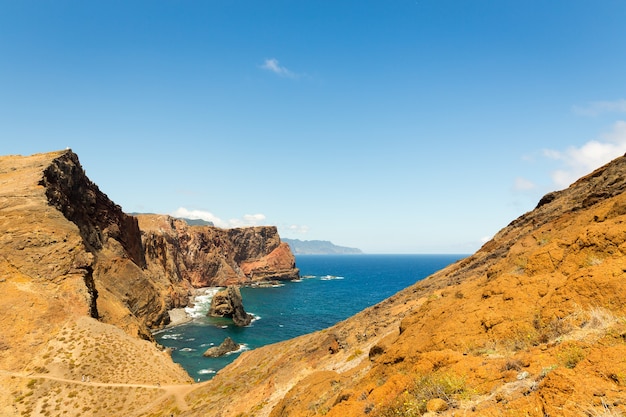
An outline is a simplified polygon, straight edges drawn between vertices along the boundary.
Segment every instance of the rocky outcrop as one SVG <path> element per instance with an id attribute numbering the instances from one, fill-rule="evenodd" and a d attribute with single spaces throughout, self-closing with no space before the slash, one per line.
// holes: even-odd
<path id="1" fill-rule="evenodd" d="M 187 306 L 193 287 L 249 283 L 266 279 L 290 279 L 299 277 L 293 254 L 281 242 L 275 227 L 261 227 L 224 230 L 208 226 L 187 226 L 185 222 L 166 216 L 141 216 L 140 220 L 123 212 L 121 207 L 112 202 L 86 175 L 76 155 L 70 150 L 30 156 L 2 157 L 2 181 L 2 254 L 8 265 L 25 275 L 59 283 L 69 274 L 77 279 L 86 304 L 84 308 L 89 316 L 121 327 L 131 334 L 151 340 L 150 329 L 161 327 L 169 322 L 168 309 Z"/>
<path id="2" fill-rule="evenodd" d="M 207 315 L 211 317 L 221 317 L 232 318 L 234 324 L 240 327 L 246 326 L 250 324 L 253 318 L 253 316 L 245 312 L 242 299 L 241 293 L 238 287 L 234 286 L 229 286 L 227 289 L 217 292 L 211 300 L 210 308 Z"/>
<path id="3" fill-rule="evenodd" d="M 169 308 L 186 305 L 188 289 L 183 285 L 173 286 L 164 274 L 146 274 L 146 263 L 137 219 L 127 215 L 88 179 L 75 154 L 69 150 L 54 153 L 34 155 L 30 157 L 7 157 L 3 161 L 10 174 L 23 181 L 23 186 L 35 193 L 27 200 L 41 231 L 37 235 L 46 237 L 52 244 L 64 243 L 75 236 L 80 240 L 79 246 L 70 248 L 56 259 L 49 259 L 33 265 L 31 276 L 49 275 L 50 279 L 60 281 L 63 273 L 73 269 L 81 276 L 88 302 L 87 315 L 120 326 L 132 334 L 151 339 L 148 328 L 167 323 Z M 34 223 L 26 221 L 13 222 L 10 227 L 25 234 L 32 233 Z M 33 253 L 29 256 L 3 251 L 11 261 L 19 263 L 24 259 L 37 259 L 40 255 Z M 7 194 L 19 195 L 18 189 L 7 186 Z M 54 236 L 63 229 L 61 242 Z M 67 259 L 71 266 L 64 267 L 63 259 Z M 40 252 L 43 247 L 38 247 L 35 251 Z M 9 202 L 18 200 L 10 197 Z"/>
<path id="4" fill-rule="evenodd" d="M 295 258 L 287 245 L 281 241 L 275 226 L 223 229 L 211 226 L 189 226 L 185 221 L 165 215 L 137 215 L 148 267 L 152 270 L 158 270 L 170 277 L 175 282 L 186 281 L 195 287 L 239 285 L 247 285 L 265 281 L 295 279 L 300 276 L 295 264 Z"/>
<path id="5" fill-rule="evenodd" d="M 225 339 L 219 346 L 208 348 L 203 354 L 204 357 L 209 357 L 214 358 L 223 356 L 228 353 L 236 351 L 240 349 L 240 345 L 232 340 L 230 337 L 226 337 Z"/>
<path id="6" fill-rule="evenodd" d="M 76 154 L 72 152 L 64 152 L 51 161 L 50 165 L 43 171 L 43 177 L 38 184 L 43 186 L 49 203 L 63 213 L 66 218 L 78 226 L 85 245 L 90 252 L 94 253 L 101 250 L 109 238 L 117 240 L 129 258 L 140 267 L 145 267 L 145 262 L 139 229 L 136 218 L 125 214 L 119 205 L 114 203 L 92 182 L 87 178 Z"/>

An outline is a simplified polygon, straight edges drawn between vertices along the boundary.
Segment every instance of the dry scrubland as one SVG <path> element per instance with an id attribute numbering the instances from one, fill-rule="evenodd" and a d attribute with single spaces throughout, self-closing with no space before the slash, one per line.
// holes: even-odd
<path id="1" fill-rule="evenodd" d="M 15 416 L 248 416 L 292 416 L 379 417 L 433 415 L 450 416 L 626 416 L 626 186 L 626 158 L 620 158 L 575 183 L 566 190 L 545 196 L 536 209 L 513 221 L 474 254 L 341 323 L 322 331 L 245 353 L 208 383 L 196 384 L 151 341 L 141 339 L 146 313 L 156 317 L 165 303 L 158 294 L 181 294 L 177 289 L 153 293 L 155 298 L 124 298 L 105 272 L 135 270 L 108 268 L 129 261 L 114 227 L 101 235 L 102 250 L 88 252 L 77 226 L 48 203 L 39 180 L 45 167 L 63 152 L 20 159 L 3 158 L 0 167 L 0 246 L 0 415 Z M 89 316 L 94 300 L 86 285 L 90 265 L 96 265 L 96 285 L 102 288 L 100 321 Z M 138 300 L 156 304 L 158 308 L 135 309 Z M 122 288 L 131 289 L 141 281 L 129 280 Z"/>

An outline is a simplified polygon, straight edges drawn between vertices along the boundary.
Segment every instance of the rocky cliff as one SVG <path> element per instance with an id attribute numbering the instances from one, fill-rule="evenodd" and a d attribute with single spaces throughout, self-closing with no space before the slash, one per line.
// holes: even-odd
<path id="1" fill-rule="evenodd" d="M 188 282 L 195 287 L 238 285 L 247 285 L 262 281 L 298 279 L 299 272 L 295 264 L 295 258 L 286 243 L 282 243 L 275 226 L 222 229 L 210 226 L 189 226 L 186 221 L 163 215 L 138 215 L 145 255 L 149 269 L 159 273 L 163 272 L 177 282 Z"/>
<path id="2" fill-rule="evenodd" d="M 79 232 L 81 251 L 74 262 L 80 270 L 88 294 L 89 316 L 123 327 L 131 333 L 150 339 L 148 328 L 158 327 L 169 322 L 168 309 L 187 305 L 191 287 L 245 284 L 261 280 L 298 278 L 294 256 L 281 241 L 275 227 L 261 227 L 224 230 L 208 226 L 188 226 L 185 222 L 166 216 L 148 215 L 140 216 L 141 223 L 133 216 L 127 215 L 87 178 L 75 154 L 69 151 L 26 158 L 4 158 L 3 165 L 18 179 L 23 166 L 29 166 L 29 160 L 37 161 L 41 177 L 37 182 L 24 185 L 37 186 L 47 200 L 47 204 L 33 205 L 34 210 L 49 210 L 49 205 L 63 215 Z M 10 227 L 29 230 L 38 215 L 34 213 L 22 223 L 13 223 Z M 47 268 L 58 269 L 59 265 L 52 258 Z M 21 253 L 10 253 L 10 259 L 22 258 Z M 19 166 L 10 166 L 12 160 Z M 44 266 L 35 262 L 34 267 Z M 42 225 L 44 217 L 37 222 Z"/>
<path id="3" fill-rule="evenodd" d="M 249 283 L 256 280 L 296 278 L 298 274 L 293 255 L 281 242 L 275 227 L 225 230 L 204 226 L 185 226 L 166 216 L 151 216 L 139 222 L 136 217 L 127 215 L 88 179 L 75 154 L 67 150 L 29 156 L 0 156 L 0 330 L 0 375 L 11 375 L 10 381 L 0 391 L 0 415 L 50 415 L 43 410 L 35 412 L 32 406 L 10 400 L 30 390 L 25 389 L 19 378 L 28 373 L 42 372 L 47 381 L 80 380 L 88 374 L 111 382 L 120 377 L 124 383 L 186 383 L 190 377 L 153 343 L 150 330 L 169 323 L 168 310 L 187 305 L 193 286 Z M 72 412 L 73 405 L 60 408 Z M 83 409 L 82 414 L 93 414 Z"/>

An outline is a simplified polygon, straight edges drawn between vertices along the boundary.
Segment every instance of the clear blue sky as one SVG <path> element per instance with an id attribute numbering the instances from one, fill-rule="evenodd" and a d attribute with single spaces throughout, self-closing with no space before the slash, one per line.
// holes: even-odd
<path id="1" fill-rule="evenodd" d="M 66 1 L 0 0 L 0 153 L 27 155 L 72 147 L 92 180 L 127 212 L 175 213 L 212 219 L 219 225 L 276 224 L 282 237 L 327 240 L 373 253 L 470 253 L 513 219 L 533 208 L 544 193 L 565 187 L 575 179 L 626 151 L 626 2 L 622 0 L 430 0 L 344 1 L 340 0 Z"/>

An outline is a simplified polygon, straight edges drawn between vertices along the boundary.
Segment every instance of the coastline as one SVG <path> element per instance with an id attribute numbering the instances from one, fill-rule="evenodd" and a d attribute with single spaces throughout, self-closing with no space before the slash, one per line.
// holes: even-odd
<path id="1" fill-rule="evenodd" d="M 170 322 L 162 328 L 158 329 L 151 333 L 155 334 L 167 329 L 188 323 L 194 320 L 194 316 L 189 311 L 189 309 L 194 307 L 198 302 L 198 297 L 207 297 L 212 298 L 213 294 L 209 293 L 224 287 L 203 287 L 199 288 L 193 288 L 189 304 L 187 307 L 175 308 L 168 311 Z"/>

